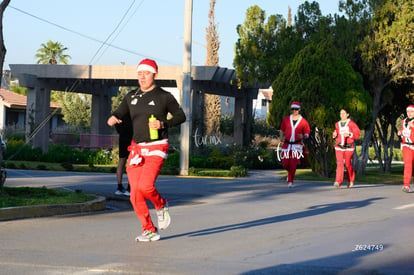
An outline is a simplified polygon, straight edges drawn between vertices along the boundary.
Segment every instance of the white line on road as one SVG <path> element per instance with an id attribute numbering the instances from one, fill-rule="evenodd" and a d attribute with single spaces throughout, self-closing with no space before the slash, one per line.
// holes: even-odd
<path id="1" fill-rule="evenodd" d="M 398 207 L 392 208 L 396 210 L 401 210 L 409 208 L 414 207 L 414 204 L 405 204 L 407 205 L 403 205 Z"/>

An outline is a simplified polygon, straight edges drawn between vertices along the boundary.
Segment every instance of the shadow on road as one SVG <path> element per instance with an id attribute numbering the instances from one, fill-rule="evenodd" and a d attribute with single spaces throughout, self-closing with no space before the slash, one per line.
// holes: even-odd
<path id="1" fill-rule="evenodd" d="M 365 200 L 348 202 L 344 202 L 311 206 L 307 210 L 300 212 L 277 216 L 261 219 L 240 223 L 216 227 L 190 232 L 183 234 L 166 237 L 163 239 L 168 239 L 185 236 L 193 237 L 214 234 L 234 230 L 250 228 L 264 225 L 269 224 L 293 220 L 313 216 L 324 214 L 330 212 L 342 210 L 353 209 L 365 207 L 369 205 L 374 201 L 383 199 L 385 198 L 371 198 Z"/>
<path id="2" fill-rule="evenodd" d="M 390 258 L 390 261 L 379 260 L 373 264 L 370 265 L 364 264 L 364 257 L 366 257 L 376 253 L 384 253 L 384 251 L 373 249 L 374 250 L 356 251 L 351 251 L 347 253 L 305 261 L 299 262 L 292 264 L 284 264 L 253 270 L 246 272 L 240 274 L 243 275 L 274 274 L 284 275 L 297 274 L 316 274 L 321 275 L 342 274 L 340 275 L 351 274 L 353 275 L 358 274 L 388 274 L 392 275 L 403 274 L 411 274 L 414 267 L 414 264 L 411 257 L 408 256 L 397 260 Z M 389 249 L 389 245 L 384 245 L 383 250 Z"/>

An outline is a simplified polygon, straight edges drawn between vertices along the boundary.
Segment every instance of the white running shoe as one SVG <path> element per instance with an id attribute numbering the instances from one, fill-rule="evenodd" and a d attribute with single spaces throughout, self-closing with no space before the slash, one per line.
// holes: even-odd
<path id="1" fill-rule="evenodd" d="M 164 230 L 165 229 L 169 226 L 171 222 L 171 218 L 168 211 L 169 210 L 168 206 L 168 202 L 167 202 L 164 207 L 158 210 L 156 210 L 158 221 L 158 227 L 160 230 Z"/>
<path id="2" fill-rule="evenodd" d="M 403 186 L 402 189 L 402 191 L 406 193 L 410 193 L 410 188 L 407 186 Z"/>
<path id="3" fill-rule="evenodd" d="M 146 230 L 134 240 L 138 241 L 136 242 L 145 242 L 158 241 L 160 238 L 160 234 L 159 236 L 158 231 L 157 228 L 155 233 L 148 230 Z"/>
<path id="4" fill-rule="evenodd" d="M 289 184 L 288 182 L 288 187 L 291 188 L 295 187 L 293 183 L 291 181 Z"/>
<path id="5" fill-rule="evenodd" d="M 124 191 L 119 189 L 118 188 L 115 192 L 115 195 L 124 195 Z"/>
<path id="6" fill-rule="evenodd" d="M 130 192 L 128 190 L 124 190 L 123 194 L 124 196 L 128 196 L 129 197 L 130 196 Z"/>

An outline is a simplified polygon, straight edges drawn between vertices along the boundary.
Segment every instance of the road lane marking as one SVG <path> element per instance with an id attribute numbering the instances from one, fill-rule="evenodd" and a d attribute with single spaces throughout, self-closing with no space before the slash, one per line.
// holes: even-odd
<path id="1" fill-rule="evenodd" d="M 393 208 L 396 210 L 401 210 L 414 207 L 414 203 L 412 204 L 408 204 Z"/>

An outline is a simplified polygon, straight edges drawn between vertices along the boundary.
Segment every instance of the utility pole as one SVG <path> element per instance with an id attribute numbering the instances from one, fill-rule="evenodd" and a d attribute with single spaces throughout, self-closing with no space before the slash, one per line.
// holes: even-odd
<path id="1" fill-rule="evenodd" d="M 191 116 L 191 66 L 192 38 L 192 0 L 185 0 L 184 38 L 183 66 L 182 91 L 182 107 L 184 112 L 186 116 L 186 120 L 181 126 L 180 153 L 180 175 L 188 175 L 190 146 L 191 128 L 192 117 Z"/>

